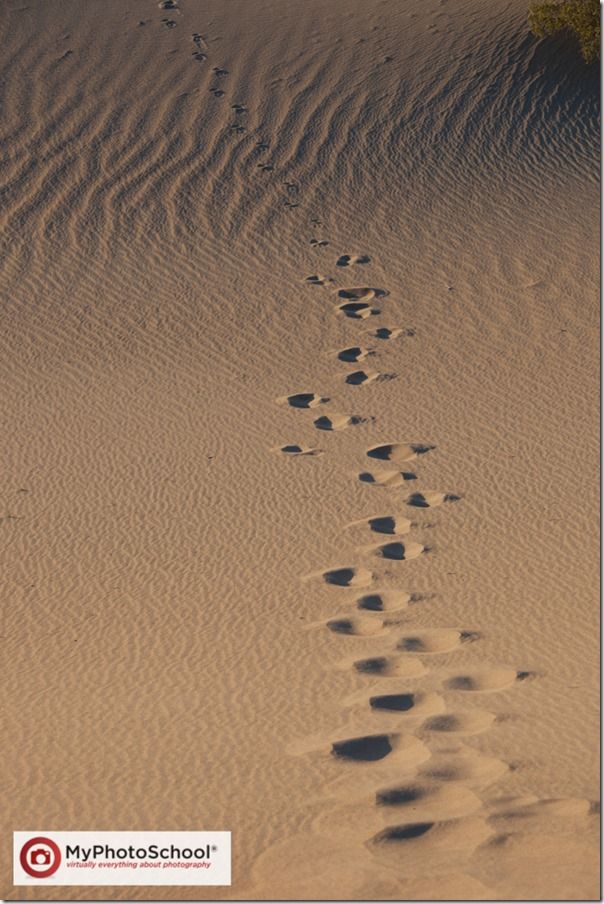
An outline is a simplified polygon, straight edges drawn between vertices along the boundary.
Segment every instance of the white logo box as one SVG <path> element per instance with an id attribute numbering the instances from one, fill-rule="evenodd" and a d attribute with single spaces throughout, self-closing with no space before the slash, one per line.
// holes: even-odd
<path id="1" fill-rule="evenodd" d="M 34 830 L 13 832 L 13 881 L 16 886 L 86 885 L 189 886 L 229 886 L 231 882 L 231 833 L 226 831 L 180 832 L 115 832 Z"/>

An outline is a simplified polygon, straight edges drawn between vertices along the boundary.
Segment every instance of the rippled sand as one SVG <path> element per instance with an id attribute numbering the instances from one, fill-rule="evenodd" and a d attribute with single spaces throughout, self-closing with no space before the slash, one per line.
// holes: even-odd
<path id="1" fill-rule="evenodd" d="M 535 41 L 527 32 L 525 0 L 206 0 L 178 0 L 171 10 L 154 1 L 7 0 L 2 23 L 0 184 L 2 328 L 2 559 L 6 672 L 4 829 L 232 829 L 234 883 L 231 889 L 114 889 L 111 898 L 597 898 L 598 436 L 598 79 L 566 40 Z M 49 888 L 45 897 L 106 898 L 107 890 Z M 2 897 L 12 898 L 10 853 L 4 846 Z"/>

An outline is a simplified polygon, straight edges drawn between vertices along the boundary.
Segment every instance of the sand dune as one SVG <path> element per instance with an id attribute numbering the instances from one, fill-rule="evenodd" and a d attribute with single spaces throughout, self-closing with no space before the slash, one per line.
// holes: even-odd
<path id="1" fill-rule="evenodd" d="M 598 895 L 598 500 L 598 265 L 599 103 L 597 68 L 587 69 L 567 38 L 535 41 L 526 26 L 526 0 L 328 0 L 108 0 L 101 2 L 7 0 L 2 21 L 0 186 L 3 398 L 2 571 L 5 578 L 5 835 L 18 828 L 231 829 L 234 838 L 232 888 L 89 889 L 86 898 L 245 899 L 596 899 Z M 7 847 L 2 852 L 3 898 L 15 898 Z M 81 889 L 48 887 L 46 898 L 82 898 Z"/>

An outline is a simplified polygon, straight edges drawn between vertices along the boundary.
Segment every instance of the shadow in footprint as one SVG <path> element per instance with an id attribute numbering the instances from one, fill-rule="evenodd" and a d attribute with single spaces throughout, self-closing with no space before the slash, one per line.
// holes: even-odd
<path id="1" fill-rule="evenodd" d="M 316 456 L 321 454 L 320 450 L 315 449 L 299 445 L 300 444 L 287 444 L 279 448 L 281 452 L 287 455 L 294 456 Z"/>
<path id="2" fill-rule="evenodd" d="M 357 476 L 361 482 L 380 486 L 395 487 L 400 486 L 405 482 L 417 479 L 416 474 L 412 472 L 392 471 L 386 471 L 377 473 L 367 472 L 362 472 Z"/>
<path id="3" fill-rule="evenodd" d="M 376 612 L 398 611 L 407 607 L 409 603 L 417 601 L 418 595 L 406 593 L 405 591 L 395 590 L 384 591 L 366 594 L 360 597 L 357 601 L 357 607 L 361 609 Z"/>
<path id="4" fill-rule="evenodd" d="M 334 619 L 327 622 L 327 628 L 333 632 L 338 633 L 351 635 L 355 633 L 353 621 L 349 619 Z"/>
<path id="5" fill-rule="evenodd" d="M 420 837 L 424 835 L 434 827 L 435 823 L 431 822 L 429 823 L 413 823 L 397 826 L 390 826 L 376 834 L 372 840 L 377 843 L 397 842 L 404 841 Z"/>
<path id="6" fill-rule="evenodd" d="M 403 335 L 407 337 L 415 336 L 415 329 L 410 329 L 379 327 L 371 334 L 374 338 L 387 341 L 395 339 Z"/>
<path id="7" fill-rule="evenodd" d="M 340 305 L 337 309 L 347 317 L 353 319 L 365 319 L 371 316 L 378 316 L 381 312 L 379 309 L 371 307 L 367 302 L 347 302 Z"/>
<path id="8" fill-rule="evenodd" d="M 355 738 L 338 742 L 332 743 L 332 754 L 337 757 L 359 761 L 377 761 L 382 759 L 392 752 L 391 740 L 389 735 L 383 734 L 381 735 L 373 735 Z"/>
<path id="9" fill-rule="evenodd" d="M 351 363 L 355 363 L 364 359 L 369 355 L 375 354 L 372 350 L 365 348 L 356 346 L 344 349 L 339 352 L 337 356 L 340 361 Z"/>
<path id="10" fill-rule="evenodd" d="M 382 632 L 382 623 L 373 619 L 363 620 L 352 619 L 343 617 L 329 620 L 326 624 L 327 628 L 334 633 L 352 636 L 369 636 Z"/>
<path id="11" fill-rule="evenodd" d="M 338 291 L 338 297 L 346 300 L 357 301 L 369 301 L 375 298 L 381 298 L 387 296 L 388 292 L 383 289 L 372 287 L 353 287 L 351 288 L 344 288 Z"/>
<path id="12" fill-rule="evenodd" d="M 391 380 L 395 378 L 397 374 L 391 373 L 368 372 L 360 370 L 351 373 L 346 376 L 345 381 L 347 384 L 354 385 L 363 385 L 375 382 L 383 382 Z"/>
<path id="13" fill-rule="evenodd" d="M 500 690 L 510 687 L 517 681 L 526 680 L 532 673 L 518 672 L 512 669 L 488 669 L 486 670 L 479 670 L 471 674 L 459 675 L 449 679 L 443 684 L 447 689 L 468 692 L 483 692 Z"/>
<path id="14" fill-rule="evenodd" d="M 436 492 L 427 492 L 423 493 L 417 492 L 412 494 L 407 500 L 407 504 L 414 507 L 425 508 L 434 507 L 444 503 L 448 503 L 460 501 L 461 496 L 453 494 L 447 494 Z"/>
<path id="15" fill-rule="evenodd" d="M 381 806 L 393 806 L 402 805 L 418 801 L 426 797 L 426 793 L 425 789 L 409 786 L 400 786 L 402 787 L 391 788 L 376 792 L 376 805 Z"/>
<path id="16" fill-rule="evenodd" d="M 377 446 L 370 449 L 366 453 L 368 457 L 379 460 L 386 461 L 404 462 L 434 450 L 435 446 L 427 444 L 415 443 L 390 443 Z"/>
<path id="17" fill-rule="evenodd" d="M 388 668 L 388 659 L 385 657 L 370 657 L 370 658 L 359 660 L 354 663 L 354 667 L 358 672 L 370 674 L 381 674 Z"/>
<path id="18" fill-rule="evenodd" d="M 401 638 L 396 646 L 401 651 L 420 653 L 434 653 L 449 652 L 462 644 L 477 641 L 480 636 L 477 632 L 467 631 L 460 631 L 452 629 L 435 629 L 431 630 L 420 631 L 415 634 L 409 634 Z"/>
<path id="19" fill-rule="evenodd" d="M 298 393 L 285 398 L 285 402 L 291 407 L 302 409 L 311 409 L 316 407 L 329 401 L 329 397 L 321 397 L 314 393 Z"/>
<path id="20" fill-rule="evenodd" d="M 371 708 L 381 710 L 406 712 L 412 709 L 415 704 L 415 699 L 413 694 L 409 693 L 403 693 L 401 694 L 393 694 L 374 696 L 370 698 L 369 703 Z"/>
<path id="21" fill-rule="evenodd" d="M 427 731 L 442 733 L 452 733 L 462 735 L 472 735 L 482 733 L 491 727 L 496 718 L 492 713 L 474 710 L 467 713 L 451 713 L 433 716 L 424 722 L 422 728 Z"/>
<path id="22" fill-rule="evenodd" d="M 344 587 L 364 585 L 370 583 L 372 576 L 368 570 L 361 568 L 344 567 L 327 571 L 323 573 L 323 578 L 326 583 L 333 585 Z"/>
<path id="23" fill-rule="evenodd" d="M 353 661 L 353 667 L 358 673 L 363 674 L 377 676 L 384 678 L 416 678 L 425 674 L 425 667 L 416 659 L 411 659 L 404 657 L 399 657 L 375 656 Z"/>
<path id="24" fill-rule="evenodd" d="M 340 256 L 336 263 L 337 267 L 347 267 L 356 264 L 362 265 L 370 263 L 371 258 L 367 255 L 351 255 L 345 254 Z"/>
<path id="25" fill-rule="evenodd" d="M 397 519 L 393 516 L 383 516 L 379 517 L 370 518 L 368 523 L 372 531 L 378 533 L 394 535 L 398 532 L 397 527 Z M 411 523 L 405 519 L 401 519 L 405 522 L 402 526 L 405 530 L 409 529 Z"/>
<path id="26" fill-rule="evenodd" d="M 344 429 L 349 426 L 355 426 L 365 423 L 369 419 L 358 416 L 333 415 L 331 416 L 324 415 L 314 420 L 314 426 L 318 429 L 326 431 L 339 431 Z"/>
<path id="27" fill-rule="evenodd" d="M 404 561 L 415 558 L 429 551 L 428 547 L 412 542 L 408 543 L 396 542 L 390 542 L 373 548 L 374 554 L 383 558 L 391 560 Z"/>

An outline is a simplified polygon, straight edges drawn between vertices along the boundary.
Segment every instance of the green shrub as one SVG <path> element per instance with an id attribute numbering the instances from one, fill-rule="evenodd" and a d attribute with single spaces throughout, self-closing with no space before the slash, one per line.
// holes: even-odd
<path id="1" fill-rule="evenodd" d="M 600 9 L 599 0 L 554 0 L 554 2 L 537 3 L 531 6 L 529 13 L 529 24 L 532 31 L 538 38 L 562 30 L 571 31 L 577 35 L 584 59 L 589 63 L 599 59 L 600 51 Z"/>

